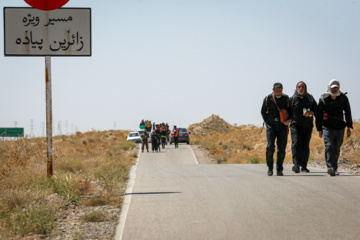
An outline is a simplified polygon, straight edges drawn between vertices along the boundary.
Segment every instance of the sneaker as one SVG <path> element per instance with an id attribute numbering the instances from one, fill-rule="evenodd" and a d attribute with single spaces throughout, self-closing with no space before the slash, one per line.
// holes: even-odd
<path id="1" fill-rule="evenodd" d="M 309 173 L 311 171 L 309 170 L 305 167 L 302 167 L 301 170 L 301 172 L 304 172 Z"/>
<path id="2" fill-rule="evenodd" d="M 282 172 L 278 171 L 277 172 L 277 176 L 284 176 L 284 174 Z"/>
<path id="3" fill-rule="evenodd" d="M 299 173 L 300 171 L 298 166 L 295 165 L 292 167 L 292 171 L 296 172 L 294 173 Z"/>
<path id="4" fill-rule="evenodd" d="M 339 172 L 335 171 L 335 175 L 339 175 Z"/>
<path id="5" fill-rule="evenodd" d="M 327 173 L 331 176 L 335 176 L 335 171 L 334 170 L 330 168 L 331 169 L 328 169 Z"/>
<path id="6" fill-rule="evenodd" d="M 273 175 L 273 171 L 272 170 L 268 170 L 267 174 L 268 176 L 272 176 Z"/>

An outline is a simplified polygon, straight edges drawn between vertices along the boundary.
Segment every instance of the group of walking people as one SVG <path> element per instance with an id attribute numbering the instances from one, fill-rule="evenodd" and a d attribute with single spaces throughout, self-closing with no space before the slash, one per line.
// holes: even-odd
<path id="1" fill-rule="evenodd" d="M 328 170 L 327 173 L 331 176 L 339 175 L 337 170 L 341 144 L 342 145 L 346 127 L 346 136 L 350 138 L 353 125 L 350 104 L 346 93 L 340 92 L 340 82 L 334 79 L 329 82 L 327 91 L 321 96 L 317 103 L 313 97 L 308 91 L 306 83 L 302 81 L 298 82 L 294 93 L 291 97 L 283 93 L 283 85 L 280 83 L 274 83 L 272 93 L 266 96 L 264 99 L 261 110 L 262 117 L 266 126 L 267 143 L 266 154 L 266 161 L 268 169 L 267 174 L 273 176 L 274 166 L 275 140 L 277 148 L 276 170 L 277 176 L 283 176 L 283 163 L 285 158 L 288 134 L 290 127 L 292 145 L 291 145 L 293 165 L 292 170 L 296 173 L 302 172 L 306 173 L 310 172 L 307 167 L 310 151 L 309 145 L 312 133 L 314 118 L 315 116 L 315 124 L 320 138 L 324 137 L 325 151 L 325 159 Z"/>
<path id="2" fill-rule="evenodd" d="M 151 142 L 152 150 L 152 152 L 160 152 L 162 147 L 163 148 L 163 150 L 170 140 L 170 135 L 171 131 L 169 126 L 168 123 L 163 123 L 157 124 L 153 123 L 153 129 L 152 131 L 145 128 L 144 132 L 141 134 L 142 142 L 142 152 L 144 152 L 145 147 L 148 153 L 149 152 L 149 148 L 148 143 Z M 179 147 L 178 146 L 178 142 L 177 140 L 179 136 L 179 132 L 175 125 L 174 127 L 174 136 L 175 148 Z"/>

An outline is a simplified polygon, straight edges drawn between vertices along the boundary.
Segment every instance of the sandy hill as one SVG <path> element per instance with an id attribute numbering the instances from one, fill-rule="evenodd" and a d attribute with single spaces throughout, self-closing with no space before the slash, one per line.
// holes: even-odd
<path id="1" fill-rule="evenodd" d="M 220 133 L 226 133 L 232 130 L 234 130 L 234 127 L 223 119 L 218 116 L 213 114 L 209 117 L 203 120 L 202 122 L 193 124 L 187 129 L 195 135 L 200 135 L 217 132 Z"/>

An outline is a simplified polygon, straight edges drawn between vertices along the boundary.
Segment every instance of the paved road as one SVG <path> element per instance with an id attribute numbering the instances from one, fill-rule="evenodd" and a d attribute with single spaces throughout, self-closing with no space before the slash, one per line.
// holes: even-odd
<path id="1" fill-rule="evenodd" d="M 137 166 L 132 169 L 131 179 L 123 205 L 122 214 L 115 239 L 131 240 L 154 239 L 158 240 L 191 239 L 225 239 L 335 239 L 360 239 L 360 177 L 342 174 L 336 177 L 331 177 L 323 170 L 310 168 L 311 173 L 294 174 L 291 170 L 291 165 L 286 166 L 284 172 L 285 176 L 281 177 L 273 176 L 269 178 L 266 174 L 266 166 L 262 164 L 240 164 L 206 165 L 198 164 L 189 145 L 180 145 L 179 149 L 174 149 L 173 145 L 160 153 L 141 153 Z"/>

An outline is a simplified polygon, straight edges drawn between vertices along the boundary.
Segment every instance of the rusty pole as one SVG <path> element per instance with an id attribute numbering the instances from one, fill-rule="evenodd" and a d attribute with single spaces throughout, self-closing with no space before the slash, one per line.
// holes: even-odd
<path id="1" fill-rule="evenodd" d="M 52 131 L 52 98 L 51 77 L 51 57 L 47 56 L 45 58 L 46 86 L 46 122 L 47 144 L 47 177 L 52 177 L 53 175 L 53 152 Z"/>

